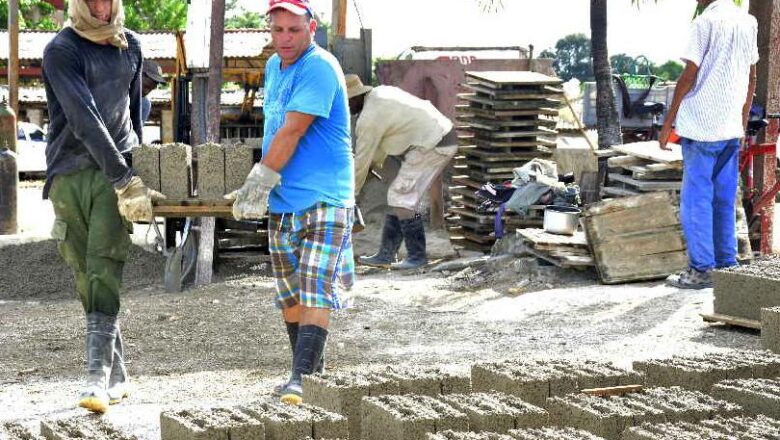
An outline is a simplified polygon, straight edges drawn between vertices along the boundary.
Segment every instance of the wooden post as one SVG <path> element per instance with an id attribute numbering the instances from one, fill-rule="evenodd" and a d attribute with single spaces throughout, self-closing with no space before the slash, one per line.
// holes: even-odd
<path id="1" fill-rule="evenodd" d="M 780 0 L 750 1 L 750 13 L 758 20 L 758 40 L 760 60 L 757 69 L 756 103 L 763 105 L 768 113 L 780 113 Z M 774 185 L 777 167 L 775 155 L 765 155 L 756 159 L 755 182 L 760 191 L 766 191 Z M 761 230 L 760 253 L 765 254 L 772 252 L 774 208 L 774 203 L 770 203 L 761 214 Z M 777 142 L 778 120 L 771 120 L 771 124 L 760 142 Z"/>
<path id="2" fill-rule="evenodd" d="M 346 38 L 346 28 L 347 6 L 347 0 L 332 0 L 332 13 L 331 34 L 335 37 L 342 38 Z"/>
<path id="3" fill-rule="evenodd" d="M 8 75 L 9 97 L 9 105 L 17 115 L 19 114 L 18 101 L 19 60 L 18 53 L 18 45 L 19 23 L 18 19 L 19 9 L 19 0 L 8 0 L 8 19 L 9 41 L 9 54 Z"/>

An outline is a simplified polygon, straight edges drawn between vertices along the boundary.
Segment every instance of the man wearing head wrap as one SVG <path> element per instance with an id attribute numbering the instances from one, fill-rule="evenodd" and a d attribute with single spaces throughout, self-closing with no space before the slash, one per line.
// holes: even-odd
<path id="1" fill-rule="evenodd" d="M 56 217 L 52 233 L 62 257 L 74 273 L 76 289 L 86 313 L 87 385 L 79 399 L 79 406 L 101 413 L 127 395 L 127 375 L 123 361 L 123 344 L 117 321 L 120 306 L 119 295 L 123 266 L 129 250 L 132 221 L 150 220 L 152 215 L 152 199 L 163 196 L 148 189 L 133 172 L 125 157 L 142 139 L 141 111 L 142 59 L 140 43 L 134 34 L 124 29 L 124 14 L 121 0 L 71 0 L 69 6 L 69 22 L 45 48 L 43 60 L 43 73 L 50 119 L 47 150 L 47 175 L 43 196 L 51 199 Z"/>

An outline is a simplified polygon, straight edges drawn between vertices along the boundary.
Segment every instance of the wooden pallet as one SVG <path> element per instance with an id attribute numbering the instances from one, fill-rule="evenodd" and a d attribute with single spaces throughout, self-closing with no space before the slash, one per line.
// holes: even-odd
<path id="1" fill-rule="evenodd" d="M 542 229 L 536 229 L 526 228 L 524 229 L 517 229 L 516 233 L 529 253 L 559 267 L 575 267 L 579 268 L 586 267 L 591 267 L 596 265 L 588 247 L 587 240 L 583 232 L 576 232 L 573 236 L 568 236 L 552 234 L 546 232 Z"/>

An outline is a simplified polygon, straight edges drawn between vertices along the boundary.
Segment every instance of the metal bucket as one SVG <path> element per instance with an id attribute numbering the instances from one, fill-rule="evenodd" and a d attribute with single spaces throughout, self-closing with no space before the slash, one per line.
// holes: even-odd
<path id="1" fill-rule="evenodd" d="M 573 235 L 577 230 L 579 222 L 580 209 L 572 206 L 558 206 L 552 205 L 545 208 L 543 227 L 546 232 L 555 234 L 566 235 Z"/>

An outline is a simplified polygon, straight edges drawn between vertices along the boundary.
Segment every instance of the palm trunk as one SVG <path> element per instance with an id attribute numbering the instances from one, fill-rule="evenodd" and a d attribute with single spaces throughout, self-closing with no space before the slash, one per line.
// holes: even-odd
<path id="1" fill-rule="evenodd" d="M 621 129 L 615 102 L 614 92 L 612 86 L 611 70 L 607 42 L 607 0 L 591 0 L 591 9 L 590 14 L 593 69 L 597 88 L 596 104 L 598 143 L 599 149 L 606 149 L 612 146 L 622 143 Z M 606 159 L 599 159 L 599 187 L 605 182 L 607 171 Z"/>

